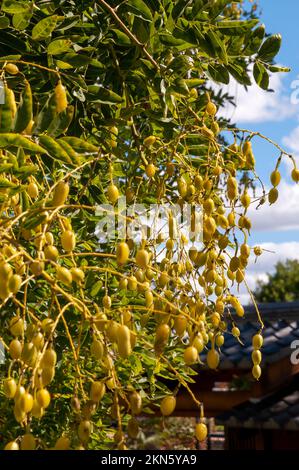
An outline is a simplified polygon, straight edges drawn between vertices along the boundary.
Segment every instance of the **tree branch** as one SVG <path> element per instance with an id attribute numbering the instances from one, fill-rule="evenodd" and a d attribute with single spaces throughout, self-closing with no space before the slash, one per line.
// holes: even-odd
<path id="1" fill-rule="evenodd" d="M 134 43 L 141 48 L 144 54 L 157 70 L 161 70 L 160 69 L 159 65 L 147 50 L 144 44 L 139 41 L 139 40 L 129 29 L 123 22 L 114 9 L 104 0 L 98 0 L 98 3 L 104 7 L 113 17 L 117 23 L 124 32 L 132 41 Z"/>

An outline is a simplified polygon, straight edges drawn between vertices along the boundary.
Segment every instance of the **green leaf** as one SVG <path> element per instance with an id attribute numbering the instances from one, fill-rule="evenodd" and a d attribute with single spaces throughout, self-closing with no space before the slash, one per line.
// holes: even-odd
<path id="1" fill-rule="evenodd" d="M 201 11 L 203 6 L 204 6 L 205 2 L 204 0 L 194 0 L 193 6 L 192 9 L 192 13 L 193 17 L 196 17 L 199 12 Z"/>
<path id="2" fill-rule="evenodd" d="M 74 67 L 79 67 L 88 65 L 92 60 L 92 57 L 88 56 L 84 54 L 72 53 L 66 53 L 62 58 L 63 62 L 69 63 L 70 64 Z"/>
<path id="3" fill-rule="evenodd" d="M 243 54 L 247 55 L 251 55 L 257 53 L 263 41 L 265 34 L 265 25 L 261 25 L 255 29 L 250 36 L 247 42 L 243 51 Z"/>
<path id="4" fill-rule="evenodd" d="M 241 66 L 237 64 L 230 64 L 226 67 L 230 73 L 240 84 L 249 86 L 251 85 L 251 81 L 249 76 L 243 65 Z"/>
<path id="5" fill-rule="evenodd" d="M 120 103 L 124 102 L 122 97 L 111 90 L 108 89 L 101 86 L 93 85 L 92 85 L 88 87 L 88 91 L 90 94 L 90 100 L 93 101 L 98 101 L 104 103 L 111 104 Z"/>
<path id="6" fill-rule="evenodd" d="M 31 1 L 29 4 L 27 1 L 23 0 L 3 0 L 1 8 L 4 12 L 13 14 L 26 12 L 31 8 L 32 4 Z"/>
<path id="7" fill-rule="evenodd" d="M 259 62 L 255 62 L 254 66 L 253 71 L 254 78 L 256 82 L 262 89 L 267 90 L 269 86 L 269 75 L 264 65 Z"/>
<path id="8" fill-rule="evenodd" d="M 27 47 L 25 42 L 18 38 L 14 35 L 5 31 L 2 31 L 0 37 L 0 44 L 4 44 L 4 45 L 8 46 L 9 50 L 6 52 L 10 52 L 10 50 L 13 50 L 13 52 L 17 51 L 22 53 L 26 52 Z"/>
<path id="9" fill-rule="evenodd" d="M 47 48 L 48 53 L 52 55 L 56 55 L 61 54 L 67 52 L 70 48 L 72 44 L 72 41 L 69 39 L 56 39 L 49 44 Z"/>
<path id="10" fill-rule="evenodd" d="M 214 57 L 216 56 L 216 52 L 213 44 L 210 37 L 206 34 L 204 35 L 200 30 L 200 26 L 195 24 L 192 29 L 196 36 L 197 45 L 198 45 L 200 49 L 204 52 L 210 57 Z"/>
<path id="11" fill-rule="evenodd" d="M 220 38 L 218 34 L 217 34 L 213 31 L 209 31 L 207 34 L 210 39 L 215 51 L 216 51 L 216 55 L 222 60 L 224 64 L 228 65 L 228 58 L 226 48 L 224 43 Z"/>
<path id="12" fill-rule="evenodd" d="M 21 31 L 25 30 L 30 23 L 30 21 L 32 17 L 32 13 L 30 12 L 21 12 L 23 13 L 18 13 L 14 14 L 12 19 L 13 27 L 18 30 Z"/>
<path id="13" fill-rule="evenodd" d="M 208 74 L 213 81 L 222 83 L 227 84 L 229 83 L 230 79 L 229 73 L 226 67 L 220 64 L 209 64 L 208 69 Z"/>
<path id="14" fill-rule="evenodd" d="M 267 38 L 262 45 L 258 53 L 258 57 L 262 60 L 268 62 L 272 61 L 279 51 L 281 46 L 281 41 L 282 39 L 280 34 L 276 34 Z"/>
<path id="15" fill-rule="evenodd" d="M 32 39 L 38 41 L 46 39 L 50 37 L 56 26 L 57 25 L 58 17 L 57 15 L 54 15 L 43 19 L 36 24 L 32 30 Z"/>
<path id="16" fill-rule="evenodd" d="M 9 18 L 8 18 L 5 16 L 0 16 L 0 29 L 4 29 L 8 27 L 10 22 L 9 23 Z"/>
<path id="17" fill-rule="evenodd" d="M 159 35 L 161 43 L 167 46 L 179 46 L 183 44 L 184 44 L 185 41 L 181 39 L 179 39 L 175 37 L 171 34 L 161 33 Z"/>
<path id="18" fill-rule="evenodd" d="M 271 65 L 267 66 L 268 70 L 273 73 L 280 72 L 285 73 L 290 72 L 291 69 L 287 67 L 279 66 L 278 66 Z"/>
<path id="19" fill-rule="evenodd" d="M 114 42 L 118 45 L 131 45 L 131 41 L 129 37 L 123 32 L 117 29 L 113 29 L 109 30 L 111 31 L 113 36 Z"/>
<path id="20" fill-rule="evenodd" d="M 234 20 L 228 21 L 227 20 L 218 22 L 216 25 L 219 30 L 221 30 L 222 33 L 226 35 L 240 35 L 248 33 L 248 31 L 255 27 L 259 22 L 258 18 L 252 20 L 242 20 L 238 21 Z"/>
<path id="21" fill-rule="evenodd" d="M 187 7 L 187 6 L 191 4 L 193 0 L 189 1 L 183 0 L 179 0 L 172 10 L 172 17 L 175 19 L 179 18 L 184 12 Z"/>
<path id="22" fill-rule="evenodd" d="M 204 7 L 211 11 L 210 16 L 213 19 L 217 17 L 224 9 L 227 6 L 232 3 L 231 0 L 216 0 L 214 1 L 208 2 L 207 8 L 206 6 Z M 241 0 L 238 0 L 234 3 L 240 3 Z"/>
<path id="23" fill-rule="evenodd" d="M 125 4 L 126 9 L 130 11 L 130 12 L 146 21 L 151 21 L 153 20 L 152 16 L 151 11 L 148 7 L 143 1 L 144 0 L 127 0 Z"/>

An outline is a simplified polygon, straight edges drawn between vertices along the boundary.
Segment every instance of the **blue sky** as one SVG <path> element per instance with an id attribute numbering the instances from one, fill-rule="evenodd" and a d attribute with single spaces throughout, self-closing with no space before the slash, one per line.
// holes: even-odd
<path id="1" fill-rule="evenodd" d="M 228 91 L 236 97 L 237 107 L 224 110 L 224 114 L 235 122 L 238 127 L 260 132 L 275 141 L 295 157 L 299 168 L 299 48 L 297 47 L 299 36 L 298 26 L 299 10 L 299 2 L 295 0 L 260 0 L 261 16 L 261 22 L 265 24 L 268 33 L 281 33 L 283 40 L 281 50 L 277 58 L 276 62 L 291 68 L 291 72 L 286 74 L 275 74 L 271 79 L 270 84 L 275 93 L 262 92 L 257 86 L 251 87 L 247 92 L 232 81 L 228 86 Z M 271 272 L 278 260 L 284 260 L 288 258 L 299 258 L 299 186 L 291 182 L 290 174 L 292 169 L 291 162 L 285 159 L 280 168 L 283 177 L 280 187 L 280 197 L 278 203 L 271 207 L 267 204 L 257 211 L 253 207 L 250 212 L 253 223 L 253 229 L 250 241 L 251 246 L 260 245 L 266 250 L 256 264 L 253 258 L 249 266 L 247 280 L 253 290 L 257 279 L 266 279 L 266 273 Z M 253 145 L 257 163 L 257 171 L 266 185 L 270 186 L 269 177 L 275 166 L 279 151 L 259 138 L 255 138 Z M 298 104 L 292 103 L 291 97 L 296 91 L 292 86 L 297 88 Z M 243 288 L 240 293 L 244 303 L 250 299 Z M 298 83 L 293 83 L 297 79 Z"/>

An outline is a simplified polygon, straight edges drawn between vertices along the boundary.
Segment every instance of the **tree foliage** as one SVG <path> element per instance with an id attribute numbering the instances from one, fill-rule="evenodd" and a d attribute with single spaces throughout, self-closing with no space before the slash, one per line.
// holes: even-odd
<path id="1" fill-rule="evenodd" d="M 247 212 L 251 200 L 246 187 L 257 179 L 251 141 L 255 134 L 230 127 L 234 142 L 230 147 L 219 134 L 229 124 L 216 118 L 217 106 L 230 97 L 208 93 L 212 82 L 227 84 L 232 77 L 246 87 L 254 80 L 264 89 L 268 88 L 268 74 L 286 70 L 273 63 L 281 43 L 280 35 L 268 36 L 253 11 L 243 15 L 241 2 L 196 0 L 192 3 L 180 0 L 72 1 L 2 0 L 0 21 L 0 50 L 5 101 L 0 107 L 0 198 L 1 206 L 0 323 L 7 359 L 1 370 L 4 374 L 1 401 L 1 435 L 8 448 L 125 448 L 126 433 L 135 438 L 138 433 L 138 414 L 160 410 L 165 417 L 175 409 L 177 391 L 184 386 L 196 402 L 203 420 L 204 412 L 200 397 L 194 396 L 189 387 L 194 374 L 193 363 L 200 367 L 199 354 L 208 350 L 207 365 L 216 370 L 224 332 L 227 328 L 238 339 L 237 319 L 245 313 L 238 298 L 230 293 L 231 284 L 243 282 L 250 249 L 246 240 L 251 227 Z M 110 203 L 110 211 L 119 216 L 118 202 L 122 194 L 129 205 L 142 204 L 147 210 L 153 202 L 161 207 L 188 204 L 192 208 L 203 205 L 203 242 L 200 249 L 185 235 L 176 236 L 174 219 L 169 212 L 167 242 L 160 236 L 135 240 L 115 228 L 114 239 L 105 240 L 96 228 L 101 219 L 96 206 Z M 253 377 L 259 378 L 261 337 L 256 335 Z M 198 439 L 205 439 L 206 429 L 202 421 L 195 430 Z M 273 188 L 269 198 L 271 204 L 277 199 L 277 177 L 273 178 Z M 191 216 L 192 234 L 202 230 L 193 212 Z M 293 180 L 298 181 L 298 170 L 293 168 Z"/>
<path id="2" fill-rule="evenodd" d="M 268 274 L 268 281 L 260 281 L 257 283 L 257 287 L 255 294 L 256 299 L 261 302 L 293 302 L 299 300 L 299 261 L 289 259 L 284 262 L 278 262 L 275 267 L 275 272 L 272 274 Z"/>

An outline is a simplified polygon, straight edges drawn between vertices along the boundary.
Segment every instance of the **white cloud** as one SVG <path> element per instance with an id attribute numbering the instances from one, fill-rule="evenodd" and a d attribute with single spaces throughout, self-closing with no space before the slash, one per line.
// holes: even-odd
<path id="1" fill-rule="evenodd" d="M 292 152 L 299 154 L 299 126 L 292 130 L 292 131 L 289 135 L 284 137 L 282 140 L 283 144 L 287 146 Z"/>
<path id="2" fill-rule="evenodd" d="M 268 92 L 263 90 L 254 82 L 247 90 L 235 80 L 231 78 L 230 82 L 227 86 L 219 85 L 215 85 L 216 93 L 220 89 L 227 93 L 235 98 L 236 107 L 229 104 L 219 113 L 224 117 L 238 123 L 257 122 L 265 122 L 282 121 L 297 113 L 297 106 L 292 105 L 290 96 L 284 88 L 283 79 L 283 74 L 273 74 L 270 78 L 270 88 L 275 92 Z"/>
<path id="3" fill-rule="evenodd" d="M 276 264 L 280 261 L 284 261 L 287 259 L 299 259 L 299 242 L 293 241 L 292 242 L 276 243 L 269 242 L 260 244 L 261 248 L 264 250 L 262 256 L 257 259 L 252 253 L 246 272 L 246 280 L 250 289 L 254 292 L 258 280 L 267 281 L 267 274 L 273 272 Z M 250 296 L 244 284 L 242 284 L 239 292 L 235 291 L 244 305 L 250 303 Z"/>
<path id="4" fill-rule="evenodd" d="M 277 202 L 273 205 L 269 205 L 268 201 L 256 211 L 257 204 L 251 206 L 248 212 L 248 215 L 252 222 L 252 231 L 278 231 L 299 230 L 299 185 L 292 183 L 288 184 L 285 180 L 282 180 L 278 188 L 279 192 L 279 197 Z"/>

